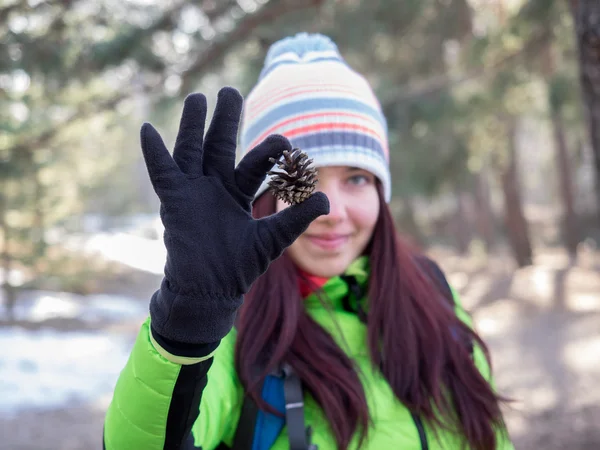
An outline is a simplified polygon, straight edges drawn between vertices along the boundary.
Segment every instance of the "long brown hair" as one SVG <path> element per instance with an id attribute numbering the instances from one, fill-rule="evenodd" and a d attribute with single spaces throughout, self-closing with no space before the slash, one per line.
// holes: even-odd
<path id="1" fill-rule="evenodd" d="M 393 218 L 379 186 L 380 213 L 368 251 L 370 259 L 371 273 L 368 285 L 368 345 L 373 366 L 380 368 L 396 396 L 410 411 L 439 426 L 455 430 L 462 435 L 469 446 L 476 450 L 496 450 L 496 431 L 503 423 L 498 397 L 476 367 L 464 340 L 468 340 L 483 349 L 489 362 L 487 347 L 477 334 L 457 318 L 448 302 L 440 300 L 440 289 L 416 261 L 415 249 L 400 240 L 396 232 Z M 267 407 L 261 398 L 261 386 L 265 376 L 284 361 L 292 366 L 308 391 L 320 405 L 329 421 L 338 448 L 346 450 L 354 434 L 359 431 L 362 444 L 369 428 L 369 413 L 365 393 L 352 361 L 339 347 L 330 335 L 305 312 L 298 286 L 298 273 L 291 259 L 284 252 L 254 284 L 246 297 L 238 317 L 238 333 L 235 358 L 237 371 L 246 391 L 260 407 Z M 258 218 L 274 214 L 276 206 L 274 197 L 266 193 L 254 202 L 253 215 Z"/>

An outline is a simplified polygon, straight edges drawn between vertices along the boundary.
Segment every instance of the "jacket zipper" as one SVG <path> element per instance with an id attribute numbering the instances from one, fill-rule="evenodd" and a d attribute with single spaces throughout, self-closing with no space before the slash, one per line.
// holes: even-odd
<path id="1" fill-rule="evenodd" d="M 411 413 L 414 422 L 418 432 L 421 444 L 421 449 L 424 450 L 428 450 L 428 443 L 427 438 L 423 424 L 421 418 L 417 415 L 413 413 Z"/>

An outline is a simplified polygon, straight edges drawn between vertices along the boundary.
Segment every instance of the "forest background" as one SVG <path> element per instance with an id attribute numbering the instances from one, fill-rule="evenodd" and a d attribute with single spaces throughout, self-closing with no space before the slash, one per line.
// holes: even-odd
<path id="1" fill-rule="evenodd" d="M 212 106 L 220 86 L 233 85 L 246 95 L 255 82 L 269 45 L 282 37 L 302 31 L 325 33 L 334 39 L 349 64 L 368 78 L 380 99 L 389 124 L 393 186 L 392 207 L 399 229 L 436 256 L 474 315 L 478 328 L 492 347 L 499 387 L 518 402 L 507 414 L 518 448 L 599 448 L 600 434 L 592 424 L 600 422 L 600 388 L 592 381 L 600 372 L 600 151 L 600 3 L 593 0 L 193 0 L 1 0 L 0 5 L 0 279 L 1 283 L 0 342 L 12 351 L 0 352 L 0 371 L 9 381 L 4 392 L 18 392 L 25 373 L 43 381 L 38 396 L 50 395 L 64 373 L 26 352 L 46 342 L 74 344 L 80 339 L 119 337 L 124 356 L 133 332 L 147 312 L 148 297 L 157 286 L 164 260 L 156 202 L 139 149 L 139 127 L 149 120 L 173 143 L 185 95 L 203 91 Z M 13 437 L 10 448 L 92 448 L 97 449 L 104 405 L 123 361 L 103 347 L 115 365 L 97 389 L 69 389 L 51 405 L 24 394 L 0 404 L 0 435 Z M 67 365 L 81 368 L 79 379 L 100 371 L 83 363 L 91 355 L 80 349 Z M 23 424 L 34 418 L 43 425 L 32 437 Z"/>

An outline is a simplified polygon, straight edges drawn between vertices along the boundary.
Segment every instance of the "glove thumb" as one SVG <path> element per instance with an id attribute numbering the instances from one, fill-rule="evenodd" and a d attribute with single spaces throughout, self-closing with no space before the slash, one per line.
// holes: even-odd
<path id="1" fill-rule="evenodd" d="M 258 226 L 266 228 L 269 232 L 260 234 L 270 236 L 271 243 L 266 243 L 270 250 L 270 256 L 272 260 L 278 258 L 283 252 L 288 247 L 302 234 L 315 219 L 322 215 L 329 214 L 330 207 L 328 198 L 323 192 L 316 192 L 303 202 L 299 204 L 293 205 L 277 213 L 263 219 L 258 222 Z"/>

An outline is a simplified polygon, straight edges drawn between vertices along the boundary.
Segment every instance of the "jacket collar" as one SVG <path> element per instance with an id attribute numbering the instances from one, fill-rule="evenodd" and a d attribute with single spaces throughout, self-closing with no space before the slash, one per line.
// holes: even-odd
<path id="1" fill-rule="evenodd" d="M 313 293 L 307 296 L 305 300 L 305 306 L 308 310 L 317 309 L 328 307 L 334 310 L 348 310 L 345 300 L 350 293 L 351 296 L 349 281 L 360 287 L 363 293 L 360 297 L 364 297 L 370 272 L 370 266 L 368 256 L 361 256 L 353 262 L 350 265 L 342 275 L 330 278 L 322 287 L 320 291 L 324 294 L 319 298 L 318 293 Z M 353 299 L 355 301 L 360 299 Z"/>

